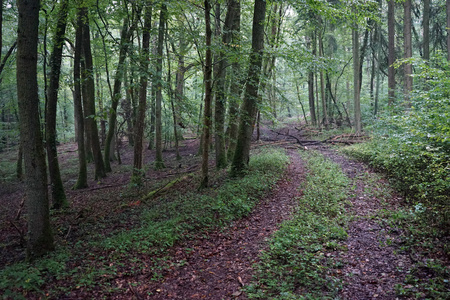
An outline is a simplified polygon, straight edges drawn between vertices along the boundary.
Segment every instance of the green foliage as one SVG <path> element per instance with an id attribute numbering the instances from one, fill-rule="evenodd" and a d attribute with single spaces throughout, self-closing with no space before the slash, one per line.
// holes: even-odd
<path id="1" fill-rule="evenodd" d="M 346 223 L 344 204 L 348 179 L 342 172 L 339 166 L 327 160 L 319 154 L 313 152 L 304 154 L 304 158 L 308 162 L 309 174 L 306 179 L 306 183 L 302 187 L 303 195 L 299 200 L 299 207 L 292 219 L 283 223 L 281 227 L 274 235 L 270 242 L 267 250 L 262 253 L 260 262 L 256 266 L 255 282 L 246 289 L 250 299 L 334 299 L 339 286 L 339 281 L 330 274 L 329 269 L 338 266 L 325 255 L 326 251 L 340 247 L 338 242 L 347 238 L 347 234 L 344 227 Z"/>

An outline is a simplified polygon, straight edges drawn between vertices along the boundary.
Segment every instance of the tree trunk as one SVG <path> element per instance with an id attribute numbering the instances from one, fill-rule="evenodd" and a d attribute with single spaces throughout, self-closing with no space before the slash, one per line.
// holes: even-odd
<path id="1" fill-rule="evenodd" d="M 449 62 L 450 60 L 450 0 L 446 0 L 446 21 L 447 27 L 446 25 L 447 37 L 447 58 Z"/>
<path id="2" fill-rule="evenodd" d="M 412 58 L 412 48 L 411 25 L 411 0 L 406 0 L 404 3 L 404 52 L 405 50 L 404 57 L 406 59 Z M 404 90 L 405 88 L 404 94 L 406 106 L 409 107 L 410 105 L 410 94 L 412 90 L 413 81 L 412 74 L 412 63 L 404 63 L 404 79 L 405 83 Z"/>
<path id="3" fill-rule="evenodd" d="M 211 6 L 208 0 L 204 0 L 205 10 L 205 24 L 206 52 L 205 56 L 204 79 L 205 88 L 204 111 L 204 118 L 202 151 L 202 175 L 201 179 L 200 188 L 204 188 L 208 186 L 208 178 L 209 146 L 212 111 L 211 112 L 212 92 L 212 60 L 211 41 L 212 37 L 211 22 L 210 16 Z"/>
<path id="4" fill-rule="evenodd" d="M 424 3 L 423 18 L 423 57 L 425 60 L 429 60 L 430 56 L 430 47 L 429 49 L 430 39 L 430 0 L 424 0 L 423 3 Z"/>
<path id="5" fill-rule="evenodd" d="M 50 64 L 49 85 L 47 91 L 46 124 L 46 141 L 47 155 L 49 174 L 53 204 L 53 208 L 58 209 L 68 206 L 68 203 L 61 178 L 58 157 L 56 141 L 57 132 L 56 127 L 57 105 L 58 100 L 59 80 L 61 68 L 62 52 L 64 43 L 67 20 L 68 8 L 68 0 L 63 0 L 60 4 L 60 10 L 57 17 L 53 46 L 53 50 L 50 59 Z"/>
<path id="6" fill-rule="evenodd" d="M 37 76 L 37 56 L 40 0 L 18 0 L 18 39 L 16 65 L 17 92 L 19 112 L 21 145 L 25 148 L 24 155 L 26 182 L 26 201 L 28 228 L 27 255 L 29 259 L 40 256 L 54 249 L 52 230 L 50 226 L 49 205 L 45 156 L 40 129 L 39 115 L 37 114 L 39 103 Z"/>
<path id="7" fill-rule="evenodd" d="M 232 64 L 232 71 L 230 91 L 229 104 L 229 142 L 227 156 L 228 160 L 231 160 L 234 154 L 236 143 L 238 128 L 238 123 L 239 103 L 241 92 L 242 85 L 241 74 L 241 70 L 239 60 L 235 59 Z M 232 44 L 237 46 L 233 47 L 234 54 L 239 54 L 240 52 L 240 34 L 241 13 L 240 12 L 241 8 L 240 4 L 240 0 L 234 0 L 235 5 L 233 5 L 235 11 L 235 15 L 234 22 L 232 28 Z"/>
<path id="8" fill-rule="evenodd" d="M 360 69 L 359 64 L 360 60 L 359 59 L 359 33 L 357 29 L 352 29 L 353 39 L 353 60 L 354 82 L 354 106 L 355 130 L 356 134 L 360 134 L 362 130 L 361 120 L 360 101 L 360 82 L 359 84 L 360 77 L 359 73 Z"/>
<path id="9" fill-rule="evenodd" d="M 164 41 L 165 25 L 167 18 L 167 7 L 164 2 L 161 6 L 159 22 L 158 34 L 157 51 L 156 74 L 156 82 L 155 117 L 155 133 L 156 137 L 155 142 L 156 153 L 155 168 L 157 169 L 161 169 L 165 167 L 163 160 L 162 153 L 162 87 L 162 67 L 163 45 Z"/>
<path id="10" fill-rule="evenodd" d="M 77 181 L 73 187 L 73 189 L 81 189 L 87 187 L 87 165 L 84 138 L 85 128 L 81 94 L 81 71 L 82 39 L 83 11 L 78 7 L 75 46 L 74 61 L 74 90 L 73 94 L 74 108 L 74 116 L 77 130 L 76 133 L 76 137 L 78 148 L 78 162 L 79 168 Z"/>
<path id="11" fill-rule="evenodd" d="M 395 5 L 395 0 L 388 0 L 388 106 L 392 106 L 395 100 L 395 70 L 393 65 L 395 61 L 395 17 L 394 13 Z"/>
<path id="12" fill-rule="evenodd" d="M 152 10 L 151 1 L 147 1 L 148 5 L 146 8 L 144 19 L 144 23 L 142 43 L 141 71 L 139 95 L 139 103 L 137 117 L 134 130 L 134 146 L 133 169 L 133 176 L 134 180 L 143 177 L 145 174 L 142 169 L 143 161 L 142 162 L 143 150 L 143 142 L 147 96 L 148 75 L 149 57 L 150 34 L 151 26 L 151 20 Z"/>
<path id="13" fill-rule="evenodd" d="M 232 29 L 236 15 L 236 1 L 232 0 L 229 1 L 222 35 L 222 48 L 219 54 L 219 61 L 217 71 L 214 75 L 215 75 L 214 79 L 216 83 L 215 98 L 215 140 L 216 168 L 219 169 L 226 167 L 227 163 L 225 140 L 225 110 L 226 68 L 228 64 L 227 55 L 228 52 L 232 51 L 232 48 L 230 44 L 232 37 Z"/>
<path id="14" fill-rule="evenodd" d="M 241 110 L 241 116 L 239 124 L 238 136 L 237 143 L 232 165 L 232 175 L 236 176 L 240 176 L 244 175 L 244 171 L 248 168 L 251 140 L 253 129 L 252 125 L 257 108 L 257 103 L 258 89 L 260 81 L 260 77 L 264 44 L 264 23 L 266 11 L 266 0 L 255 0 L 252 33 L 252 47 L 247 78 L 247 82 L 244 94 L 243 104 Z"/>
<path id="15" fill-rule="evenodd" d="M 323 71 L 321 68 L 320 73 L 320 88 L 322 104 L 323 122 L 325 127 L 327 128 L 329 123 L 328 119 L 328 115 L 326 102 L 325 95 L 325 85 Z M 319 56 L 323 58 L 324 55 L 323 46 L 322 28 L 319 28 L 318 45 L 319 43 Z M 322 27 L 322 22 L 320 19 L 320 24 Z"/>
<path id="16" fill-rule="evenodd" d="M 129 28 L 129 22 L 128 18 L 125 18 L 121 32 L 120 46 L 118 63 L 114 81 L 113 90 L 113 97 L 111 102 L 111 106 L 108 124 L 108 130 L 105 143 L 104 159 L 106 172 L 111 172 L 110 160 L 111 154 L 114 148 L 111 145 L 113 139 L 116 131 L 117 109 L 121 95 L 121 90 L 122 80 L 124 77 L 125 61 L 129 46 L 131 37 L 136 25 L 136 21 Z M 135 18 L 137 20 L 140 14 L 140 10 L 139 9 Z"/>
<path id="17" fill-rule="evenodd" d="M 95 89 L 92 54 L 91 50 L 90 33 L 88 13 L 87 8 L 82 8 L 83 12 L 83 34 L 82 41 L 84 58 L 85 68 L 85 72 L 83 80 L 85 93 L 83 96 L 85 99 L 84 107 L 86 120 L 86 125 L 89 129 L 90 138 L 95 168 L 95 175 L 94 173 L 95 180 L 106 177 L 106 174 L 100 146 L 97 124 L 95 118 Z"/>

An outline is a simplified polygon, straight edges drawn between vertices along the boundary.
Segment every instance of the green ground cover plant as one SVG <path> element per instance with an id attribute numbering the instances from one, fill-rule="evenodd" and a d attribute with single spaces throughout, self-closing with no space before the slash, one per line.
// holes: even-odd
<path id="1" fill-rule="evenodd" d="M 267 248 L 261 255 L 261 260 L 255 267 L 256 274 L 254 279 L 254 283 L 247 288 L 249 298 L 254 299 L 334 299 L 341 283 L 329 273 L 330 269 L 339 267 L 339 262 L 328 258 L 324 253 L 328 250 L 339 248 L 339 241 L 347 239 L 346 226 L 348 219 L 345 213 L 346 192 L 349 181 L 339 166 L 324 158 L 321 154 L 314 152 L 303 152 L 302 155 L 307 164 L 309 171 L 305 182 L 301 187 L 303 195 L 298 201 L 298 208 L 291 219 L 283 223 L 280 228 L 271 239 Z"/>

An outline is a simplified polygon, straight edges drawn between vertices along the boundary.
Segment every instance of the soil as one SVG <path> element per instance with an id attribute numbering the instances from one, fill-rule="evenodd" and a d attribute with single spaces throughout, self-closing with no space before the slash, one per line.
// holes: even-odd
<path id="1" fill-rule="evenodd" d="M 305 149 L 297 144 L 295 138 L 289 137 L 289 132 L 301 133 L 293 127 L 274 132 L 263 126 L 261 130 L 261 140 L 253 146 L 273 143 L 286 148 L 290 158 L 290 164 L 274 190 L 269 193 L 249 216 L 235 222 L 228 228 L 207 233 L 197 239 L 185 241 L 171 248 L 168 254 L 172 267 L 164 272 L 162 280 L 154 281 L 149 278 L 150 271 L 133 276 L 119 276 L 110 282 L 113 286 L 126 287 L 125 292 L 96 296 L 114 299 L 248 299 L 242 287 L 250 283 L 253 274 L 252 265 L 258 261 L 258 255 L 265 247 L 265 240 L 275 232 L 282 221 L 288 219 L 296 204 L 295 199 L 302 196 L 298 188 L 306 173 L 303 162 L 298 153 L 298 149 Z M 348 227 L 348 238 L 345 242 L 346 251 L 337 251 L 326 254 L 342 261 L 344 265 L 339 274 L 344 284 L 339 296 L 343 299 L 395 299 L 395 285 L 403 282 L 406 272 L 413 265 L 410 256 L 399 250 L 399 245 L 396 241 L 402 232 L 389 230 L 373 218 L 381 208 L 396 209 L 402 202 L 401 196 L 395 195 L 389 199 L 378 199 L 366 194 L 363 174 L 373 171 L 363 164 L 346 158 L 327 145 L 312 146 L 340 165 L 356 187 L 354 194 L 350 199 L 348 210 L 355 217 Z M 111 229 L 105 229 L 105 233 L 120 226 L 131 226 L 138 221 L 139 215 L 128 214 L 125 224 L 111 214 L 111 210 L 118 216 L 125 206 L 133 205 L 133 193 L 123 202 L 113 202 L 118 197 L 108 196 L 123 193 L 129 182 L 130 170 L 127 166 L 132 165 L 132 148 L 122 145 L 122 166 L 113 163 L 112 167 L 115 172 L 99 182 L 89 180 L 89 188 L 79 191 L 69 190 L 74 181 L 67 171 L 63 173 L 67 194 L 71 207 L 53 226 L 62 230 L 57 236 L 58 242 L 71 243 L 89 233 L 89 226 L 79 226 L 80 223 L 93 224 L 100 221 L 110 224 Z M 26 226 L 22 213 L 18 213 L 24 195 L 22 182 L 16 181 L 0 187 L 0 237 L 2 248 L 0 255 L 0 267 L 23 259 L 23 236 Z M 182 142 L 181 152 L 182 160 L 176 162 L 174 150 L 164 152 L 166 168 L 160 171 L 148 170 L 144 188 L 153 189 L 153 178 L 173 178 L 198 170 L 200 158 L 194 155 L 198 152 L 198 140 L 188 139 Z M 76 161 L 76 145 L 68 144 L 59 147 L 61 169 L 73 168 Z M 64 299 L 78 299 L 92 296 L 74 288 Z M 147 150 L 145 154 L 147 166 L 154 160 L 154 151 Z M 189 188 L 189 181 L 173 188 Z"/>

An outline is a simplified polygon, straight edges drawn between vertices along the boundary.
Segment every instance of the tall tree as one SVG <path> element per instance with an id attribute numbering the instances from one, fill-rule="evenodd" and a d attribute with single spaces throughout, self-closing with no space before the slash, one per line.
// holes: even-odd
<path id="1" fill-rule="evenodd" d="M 450 62 L 450 0 L 446 0 L 446 18 L 447 22 L 446 26 L 447 36 L 447 58 Z"/>
<path id="2" fill-rule="evenodd" d="M 110 160 L 112 148 L 111 145 L 116 131 L 117 109 L 121 95 L 121 91 L 122 79 L 124 78 L 125 62 L 130 43 L 130 41 L 140 15 L 140 9 L 139 6 L 135 13 L 134 20 L 130 27 L 128 14 L 124 19 L 121 34 L 119 49 L 119 55 L 116 73 L 114 78 L 113 95 L 111 103 L 111 108 L 109 118 L 109 125 L 105 143 L 104 160 L 106 173 L 111 171 Z M 123 5 L 128 5 L 126 0 Z"/>
<path id="3" fill-rule="evenodd" d="M 362 130 L 361 120 L 360 99 L 360 73 L 359 75 L 360 70 L 359 63 L 360 63 L 359 56 L 359 32 L 356 24 L 353 25 L 356 26 L 352 29 L 352 33 L 353 63 L 354 87 L 354 108 L 355 130 L 356 134 L 360 134 Z"/>
<path id="4" fill-rule="evenodd" d="M 27 253 L 28 258 L 33 258 L 44 254 L 54 249 L 53 237 L 50 225 L 46 167 L 44 151 L 40 129 L 39 115 L 37 114 L 39 103 L 37 76 L 37 53 L 40 0 L 18 0 L 18 34 L 17 57 L 16 61 L 17 67 L 16 77 L 17 81 L 17 95 L 18 99 L 21 143 L 24 148 L 24 156 L 26 179 L 26 200 L 28 228 Z"/>
<path id="5" fill-rule="evenodd" d="M 257 106 L 258 87 L 259 87 L 264 45 L 264 23 L 266 12 L 266 0 L 255 0 L 252 30 L 252 49 L 250 55 L 250 59 L 247 76 L 247 83 L 245 89 L 243 103 L 241 109 L 241 113 L 236 148 L 232 164 L 232 169 L 231 171 L 233 176 L 242 176 L 247 168 L 249 161 L 251 138 L 253 130 L 253 122 L 256 116 Z"/>
<path id="6" fill-rule="evenodd" d="M 424 7 L 423 8 L 423 38 L 423 58 L 427 60 L 429 60 L 430 56 L 430 26 L 430 4 L 431 0 L 424 0 L 423 3 Z"/>
<path id="7" fill-rule="evenodd" d="M 75 38 L 74 63 L 74 89 L 73 93 L 74 109 L 74 116 L 76 124 L 76 137 L 78 148 L 78 164 L 79 168 L 77 181 L 73 187 L 73 189 L 81 189 L 87 187 L 87 163 L 86 159 L 85 136 L 84 138 L 85 131 L 84 116 L 82 103 L 81 80 L 81 59 L 82 53 L 83 9 L 79 8 L 77 10 L 77 16 Z"/>
<path id="8" fill-rule="evenodd" d="M 95 105 L 95 90 L 94 73 L 92 53 L 91 48 L 90 29 L 88 11 L 87 7 L 83 7 L 82 10 L 83 29 L 82 40 L 84 63 L 85 69 L 82 73 L 83 91 L 84 111 L 85 121 L 87 132 L 90 136 L 90 140 L 93 156 L 95 167 L 95 179 L 106 177 L 106 174 L 100 144 L 97 124 L 95 118 L 96 114 Z"/>
<path id="9" fill-rule="evenodd" d="M 234 59 L 232 63 L 231 80 L 229 103 L 229 115 L 228 138 L 229 140 L 227 156 L 228 160 L 231 160 L 234 154 L 236 143 L 238 128 L 238 123 L 239 101 L 241 93 L 241 76 L 241 72 L 240 63 L 238 59 L 240 51 L 240 45 L 241 41 L 240 37 L 241 9 L 240 0 L 233 0 L 234 4 L 232 6 L 235 11 L 235 15 L 234 22 L 232 28 L 232 42 L 233 46 Z"/>
<path id="10" fill-rule="evenodd" d="M 51 186 L 51 190 L 53 203 L 53 207 L 57 209 L 68 206 L 63 184 L 61 178 L 58 157 L 56 141 L 57 134 L 56 125 L 57 107 L 60 75 L 62 56 L 62 52 L 64 43 L 67 20 L 67 16 L 69 7 L 69 0 L 62 0 L 60 3 L 60 7 L 56 22 L 56 26 L 53 41 L 53 48 L 50 59 L 50 64 L 49 85 L 47 91 L 46 124 L 46 142 L 48 166 Z"/>
<path id="11" fill-rule="evenodd" d="M 314 72 L 311 67 L 309 71 L 308 69 L 308 97 L 310 110 L 311 122 L 313 126 L 317 125 L 316 113 L 315 108 L 314 87 Z M 311 41 L 315 41 L 313 40 L 315 39 L 307 36 L 306 38 L 307 42 L 307 48 L 311 49 Z M 314 35 L 313 31 L 311 34 Z M 313 50 L 313 54 L 314 56 L 314 52 Z"/>
<path id="12" fill-rule="evenodd" d="M 212 37 L 211 22 L 211 6 L 209 0 L 204 0 L 205 10 L 205 29 L 206 49 L 205 58 L 204 75 L 205 95 L 204 104 L 204 112 L 203 133 L 202 140 L 203 138 L 202 149 L 202 176 L 200 186 L 200 188 L 205 188 L 208 184 L 209 143 L 210 137 L 212 110 L 211 112 L 212 92 L 212 60 L 211 41 Z"/>
<path id="13" fill-rule="evenodd" d="M 218 61 L 218 65 L 217 70 L 214 75 L 215 85 L 216 83 L 215 96 L 215 137 L 216 169 L 224 168 L 227 164 L 224 127 L 225 121 L 225 110 L 226 68 L 228 66 L 227 53 L 233 49 L 230 44 L 232 36 L 232 27 L 234 23 L 234 19 L 236 14 L 236 1 L 232 0 L 229 0 L 225 21 L 223 28 L 222 39 Z"/>
<path id="14" fill-rule="evenodd" d="M 393 65 L 395 61 L 395 14 L 394 16 L 395 10 L 395 0 L 388 0 L 388 104 L 392 106 L 395 98 L 395 85 L 396 87 L 395 78 L 395 70 Z"/>
<path id="15" fill-rule="evenodd" d="M 148 75 L 149 55 L 150 36 L 151 24 L 152 6 L 151 8 L 152 1 L 147 1 L 144 17 L 144 23 L 142 39 L 142 52 L 140 61 L 141 75 L 140 79 L 139 98 L 138 112 L 134 128 L 134 147 L 133 170 L 133 178 L 143 176 L 142 167 L 143 142 L 147 96 Z"/>
<path id="16" fill-rule="evenodd" d="M 412 50 L 411 21 L 411 0 L 405 0 L 404 5 L 404 47 L 404 59 L 408 59 L 412 57 Z M 412 63 L 404 63 L 404 92 L 406 105 L 409 106 L 410 104 L 410 93 L 412 90 L 413 81 L 412 74 Z"/>
<path id="17" fill-rule="evenodd" d="M 165 167 L 164 164 L 162 154 L 162 88 L 163 90 L 162 81 L 162 71 L 163 51 L 164 41 L 165 25 L 167 18 L 167 7 L 165 1 L 161 5 L 159 20 L 157 47 L 156 74 L 155 78 L 156 82 L 156 88 L 155 111 L 155 147 L 156 151 L 155 168 L 160 169 Z"/>

